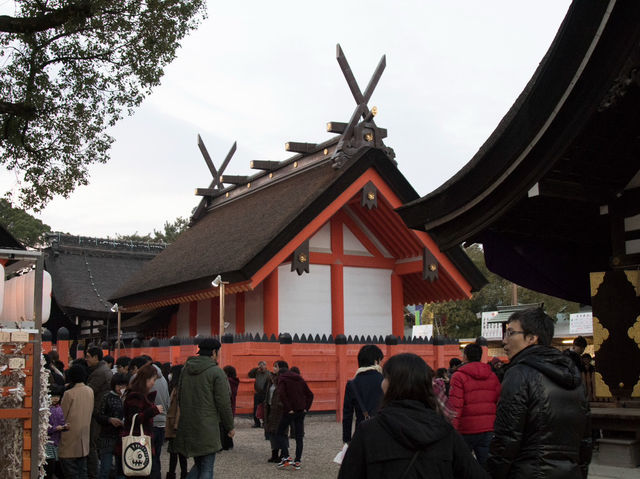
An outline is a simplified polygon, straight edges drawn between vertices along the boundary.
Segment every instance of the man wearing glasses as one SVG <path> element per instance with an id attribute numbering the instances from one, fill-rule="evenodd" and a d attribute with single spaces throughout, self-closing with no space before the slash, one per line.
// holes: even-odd
<path id="1" fill-rule="evenodd" d="M 554 321 L 539 307 L 513 313 L 507 323 L 503 341 L 505 351 L 510 361 L 502 385 L 487 468 L 493 479 L 544 477 L 548 479 L 586 479 L 591 456 L 591 432 L 589 407 L 579 371 L 569 358 L 550 346 L 554 331 Z"/>

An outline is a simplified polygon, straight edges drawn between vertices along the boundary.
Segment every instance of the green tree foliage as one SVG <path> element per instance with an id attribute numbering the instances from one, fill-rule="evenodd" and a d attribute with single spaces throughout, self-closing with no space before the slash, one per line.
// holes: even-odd
<path id="1" fill-rule="evenodd" d="M 0 15 L 0 166 L 16 172 L 21 179 L 18 199 L 23 207 L 40 209 L 56 194 L 67 197 L 77 186 L 88 183 L 87 166 L 93 162 L 103 163 L 108 160 L 108 152 L 113 139 L 105 131 L 125 114 L 130 114 L 160 81 L 166 65 L 174 59 L 181 40 L 206 16 L 206 0 L 22 0 L 14 2 L 15 16 Z"/>
<path id="2" fill-rule="evenodd" d="M 481 245 L 474 244 L 465 250 L 470 258 L 487 279 L 488 283 L 479 291 L 473 294 L 472 299 L 429 304 L 425 306 L 423 313 L 423 322 L 438 319 L 445 335 L 454 338 L 471 338 L 479 336 L 481 332 L 481 320 L 477 318 L 480 312 L 497 310 L 498 306 L 512 305 L 512 297 L 513 283 L 489 271 L 485 263 Z M 579 305 L 575 303 L 517 286 L 518 304 L 544 303 L 545 312 L 553 318 L 559 313 L 570 313 L 579 311 Z"/>
<path id="3" fill-rule="evenodd" d="M 141 235 L 136 232 L 128 235 L 124 234 L 116 234 L 116 238 L 119 240 L 126 240 L 144 242 L 157 242 L 172 243 L 178 236 L 180 234 L 188 228 L 189 224 L 189 219 L 184 217 L 178 217 L 172 222 L 166 221 L 162 231 L 154 229 L 153 233 L 148 233 L 145 235 Z"/>
<path id="4" fill-rule="evenodd" d="M 6 199 L 0 199 L 0 224 L 19 241 L 26 246 L 35 247 L 42 245 L 45 241 L 45 235 L 51 231 L 51 228 L 38 219 L 33 217 L 22 209 L 13 207 Z"/>

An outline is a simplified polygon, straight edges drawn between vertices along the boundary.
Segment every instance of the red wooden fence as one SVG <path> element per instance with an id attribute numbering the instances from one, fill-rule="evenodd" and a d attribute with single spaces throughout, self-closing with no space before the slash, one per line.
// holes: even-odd
<path id="1" fill-rule="evenodd" d="M 276 341 L 265 342 L 253 341 L 249 342 L 224 343 L 220 351 L 220 366 L 231 365 L 236 368 L 240 382 L 237 399 L 237 413 L 244 414 L 252 413 L 253 403 L 253 379 L 248 378 L 248 372 L 262 360 L 266 361 L 270 371 L 274 361 L 282 359 L 288 362 L 289 366 L 297 366 L 314 394 L 313 411 L 336 411 L 337 419 L 341 421 L 342 405 L 346 382 L 353 377 L 357 369 L 357 354 L 364 344 L 302 343 L 282 344 Z M 377 343 L 386 358 L 399 353 L 409 352 L 419 355 L 435 370 L 441 367 L 448 367 L 450 358 L 461 358 L 460 348 L 458 344 L 403 344 L 391 345 Z M 181 364 L 197 352 L 197 344 L 182 345 L 150 346 L 120 348 L 120 356 L 134 357 L 145 354 L 162 363 Z M 62 354 L 69 351 L 68 341 L 59 340 L 56 345 L 62 361 L 67 365 L 68 354 Z M 51 345 L 42 345 L 45 351 L 51 350 Z"/>

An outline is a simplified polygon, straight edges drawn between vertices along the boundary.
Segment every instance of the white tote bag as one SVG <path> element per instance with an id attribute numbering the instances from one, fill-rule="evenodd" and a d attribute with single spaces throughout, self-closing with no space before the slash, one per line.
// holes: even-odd
<path id="1" fill-rule="evenodd" d="M 122 437 L 122 464 L 124 475 L 128 477 L 142 476 L 146 476 L 150 475 L 152 466 L 152 460 L 151 437 L 143 434 L 142 425 L 140 423 L 140 435 L 135 436 L 133 432 L 137 414 L 133 416 L 129 435 Z"/>

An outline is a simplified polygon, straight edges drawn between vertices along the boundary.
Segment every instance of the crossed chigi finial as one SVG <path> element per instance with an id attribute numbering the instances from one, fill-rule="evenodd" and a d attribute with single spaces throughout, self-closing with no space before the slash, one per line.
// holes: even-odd
<path id="1" fill-rule="evenodd" d="M 382 56 L 363 94 L 357 82 L 341 47 L 338 43 L 336 49 L 336 58 L 356 102 L 356 107 L 348 123 L 336 122 L 327 123 L 327 131 L 341 135 L 332 157 L 333 168 L 340 168 L 355 152 L 364 147 L 373 147 L 382 149 L 392 161 L 396 157 L 392 149 L 385 146 L 382 140 L 387 137 L 387 130 L 376 125 L 373 118 L 377 113 L 376 106 L 369 110 L 368 103 L 375 89 L 386 66 L 386 55 Z M 198 146 L 212 175 L 213 179 L 208 188 L 197 188 L 195 194 L 207 198 L 212 199 L 222 194 L 224 188 L 223 183 L 236 185 L 248 182 L 250 176 L 234 175 L 223 175 L 237 148 L 237 142 L 234 142 L 225 159 L 218 170 L 215 166 L 200 135 L 198 135 Z M 285 150 L 305 154 L 316 152 L 319 146 L 314 143 L 286 142 Z M 267 171 L 276 171 L 283 162 L 274 161 L 256 160 L 251 162 L 250 168 Z M 200 204 L 193 215 L 194 220 L 200 216 L 206 206 L 206 201 Z"/>
<path id="2" fill-rule="evenodd" d="M 387 135 L 386 129 L 377 127 L 373 119 L 377 112 L 377 107 L 369 109 L 367 104 L 375 89 L 386 66 L 386 55 L 382 56 L 363 94 L 362 93 L 341 47 L 338 43 L 336 49 L 336 58 L 354 98 L 357 105 L 348 123 L 331 122 L 327 126 L 327 131 L 342 134 L 337 146 L 333 155 L 334 168 L 340 168 L 346 159 L 356 150 L 364 146 L 372 146 L 383 149 L 393 160 L 395 156 L 392 149 L 385 146 L 382 141 Z"/>

